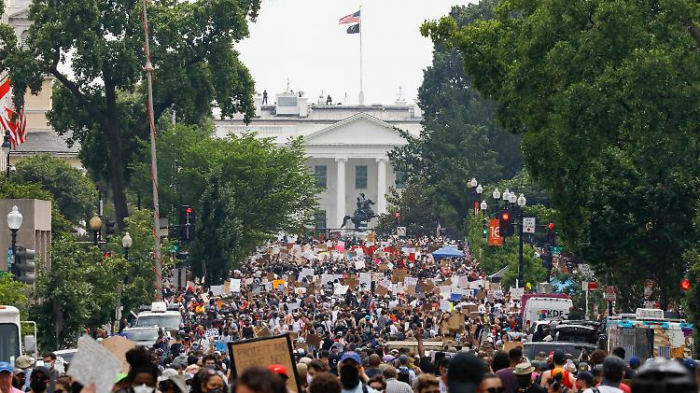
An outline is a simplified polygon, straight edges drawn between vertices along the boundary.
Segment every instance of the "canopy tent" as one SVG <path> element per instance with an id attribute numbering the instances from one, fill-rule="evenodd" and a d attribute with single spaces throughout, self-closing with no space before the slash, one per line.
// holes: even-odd
<path id="1" fill-rule="evenodd" d="M 503 277 L 505 273 L 508 268 L 508 266 L 505 267 L 497 272 L 489 276 L 489 281 L 493 283 L 497 283 L 500 282 Z"/>
<path id="2" fill-rule="evenodd" d="M 564 281 L 561 281 L 555 278 L 550 281 L 551 285 L 552 283 L 554 293 L 562 293 L 566 291 L 569 287 L 573 287 L 577 285 L 576 284 L 574 280 L 570 278 Z"/>
<path id="3" fill-rule="evenodd" d="M 443 247 L 433 252 L 432 254 L 434 258 L 461 258 L 466 256 L 462 253 L 462 252 L 457 249 L 453 247 Z"/>

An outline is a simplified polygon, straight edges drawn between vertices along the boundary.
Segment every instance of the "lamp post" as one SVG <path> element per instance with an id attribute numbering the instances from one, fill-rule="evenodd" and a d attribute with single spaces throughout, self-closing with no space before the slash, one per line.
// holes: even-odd
<path id="1" fill-rule="evenodd" d="M 126 232 L 122 239 L 122 244 L 124 251 L 124 256 L 127 261 L 128 261 L 129 256 L 128 255 L 129 250 L 133 244 L 133 240 L 130 235 L 129 232 Z"/>
<path id="2" fill-rule="evenodd" d="M 523 249 L 523 208 L 526 204 L 526 199 L 522 192 L 516 200 L 515 193 L 512 193 L 510 199 L 512 203 L 517 202 L 517 205 L 519 213 L 519 220 L 518 224 L 519 230 L 519 254 L 518 277 L 518 283 L 517 287 L 519 288 L 524 281 L 524 272 Z"/>
<path id="3" fill-rule="evenodd" d="M 7 217 L 7 225 L 11 232 L 11 238 L 12 260 L 12 269 L 15 269 L 15 267 L 16 241 L 17 233 L 21 226 L 23 221 L 23 216 L 19 211 L 17 206 L 15 205 L 10 212 Z"/>
<path id="4" fill-rule="evenodd" d="M 3 156 L 5 158 L 6 170 L 6 177 L 9 177 L 10 173 L 10 163 L 9 156 L 11 149 L 11 139 L 9 130 L 6 130 L 1 148 L 2 148 Z"/>
<path id="5" fill-rule="evenodd" d="M 102 221 L 100 217 L 96 214 L 89 220 L 89 226 L 92 231 L 93 231 L 94 235 L 94 243 L 97 247 L 98 243 L 98 235 L 100 230 L 102 226 Z"/>

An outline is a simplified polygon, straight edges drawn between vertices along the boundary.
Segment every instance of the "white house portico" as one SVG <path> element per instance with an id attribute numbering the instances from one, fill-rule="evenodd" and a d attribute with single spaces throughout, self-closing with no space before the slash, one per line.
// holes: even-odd
<path id="1" fill-rule="evenodd" d="M 301 105 L 299 113 L 289 115 L 290 107 L 285 107 L 282 115 L 277 109 L 277 105 L 258 108 L 258 115 L 248 127 L 239 119 L 216 121 L 217 136 L 223 136 L 231 133 L 240 134 L 253 131 L 260 137 L 273 138 L 278 145 L 285 145 L 290 138 L 301 137 L 308 157 L 307 162 L 310 171 L 315 174 L 317 183 L 322 189 L 318 196 L 320 213 L 315 226 L 319 229 L 331 229 L 340 228 L 346 215 L 351 216 L 357 208 L 357 199 L 362 194 L 375 202 L 374 210 L 378 214 L 387 213 L 386 195 L 390 187 L 403 188 L 403 173 L 394 169 L 388 159 L 388 152 L 394 148 L 409 143 L 401 134 L 401 129 L 416 136 L 421 130 L 419 109 L 404 102 L 389 106 L 361 106 L 323 105 L 320 100 L 318 105 L 310 105 L 308 109 Z M 373 220 L 369 226 L 373 227 L 377 222 Z M 289 93 L 287 99 L 295 94 Z"/>

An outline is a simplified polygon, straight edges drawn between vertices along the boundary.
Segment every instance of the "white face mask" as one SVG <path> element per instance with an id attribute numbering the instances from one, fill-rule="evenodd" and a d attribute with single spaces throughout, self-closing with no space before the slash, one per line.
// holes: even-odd
<path id="1" fill-rule="evenodd" d="M 309 386 L 311 383 L 313 379 L 313 376 L 309 374 L 307 374 L 306 377 L 307 386 Z"/>
<path id="2" fill-rule="evenodd" d="M 134 393 L 153 393 L 155 389 L 144 384 L 143 384 L 139 386 L 133 386 L 132 388 L 134 391 Z"/>

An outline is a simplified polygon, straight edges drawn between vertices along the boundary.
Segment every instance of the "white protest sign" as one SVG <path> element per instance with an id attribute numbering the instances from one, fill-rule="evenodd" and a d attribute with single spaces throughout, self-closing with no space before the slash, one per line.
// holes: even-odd
<path id="1" fill-rule="evenodd" d="M 210 287 L 210 291 L 213 295 L 214 296 L 219 296 L 223 294 L 224 294 L 224 285 L 213 285 L 211 286 Z"/>
<path id="2" fill-rule="evenodd" d="M 414 277 L 405 277 L 404 280 L 404 284 L 406 287 L 411 286 L 416 286 L 418 282 L 418 278 Z"/>
<path id="3" fill-rule="evenodd" d="M 330 274 L 322 274 L 321 277 L 321 282 L 322 284 L 333 283 L 333 282 L 335 279 L 334 275 Z"/>
<path id="4" fill-rule="evenodd" d="M 308 277 L 310 275 L 312 280 L 315 273 L 314 269 L 310 268 L 303 268 L 300 273 L 298 279 L 299 280 L 301 280 Z"/>
<path id="5" fill-rule="evenodd" d="M 364 285 L 366 289 L 370 290 L 372 281 L 372 273 L 368 273 L 364 272 L 366 273 L 360 273 L 359 278 L 359 280 L 361 287 Z"/>
<path id="6" fill-rule="evenodd" d="M 359 270 L 360 269 L 364 269 L 366 266 L 364 260 L 357 260 L 359 261 L 355 261 L 355 268 Z"/>
<path id="7" fill-rule="evenodd" d="M 440 307 L 442 311 L 450 311 L 450 302 L 447 300 L 441 300 L 440 303 Z"/>
<path id="8" fill-rule="evenodd" d="M 349 286 L 347 285 L 338 285 L 335 290 L 334 293 L 336 295 L 345 295 L 347 292 L 349 288 Z"/>
<path id="9" fill-rule="evenodd" d="M 72 378 L 84 386 L 95 385 L 95 391 L 99 393 L 107 392 L 111 392 L 113 387 L 115 378 L 121 369 L 121 361 L 96 341 L 87 335 L 85 335 L 78 339 L 78 351 L 72 361 L 68 373 Z"/>
<path id="10" fill-rule="evenodd" d="M 525 292 L 525 288 L 516 288 L 512 287 L 514 288 L 510 288 L 510 291 L 511 299 L 520 301 Z"/>
<path id="11" fill-rule="evenodd" d="M 219 330 L 215 328 L 210 328 L 205 331 L 205 337 L 208 338 L 215 338 L 219 337 Z"/>
<path id="12" fill-rule="evenodd" d="M 236 293 L 240 292 L 241 284 L 241 279 L 231 279 L 230 284 L 230 290 L 233 294 L 234 292 Z"/>

